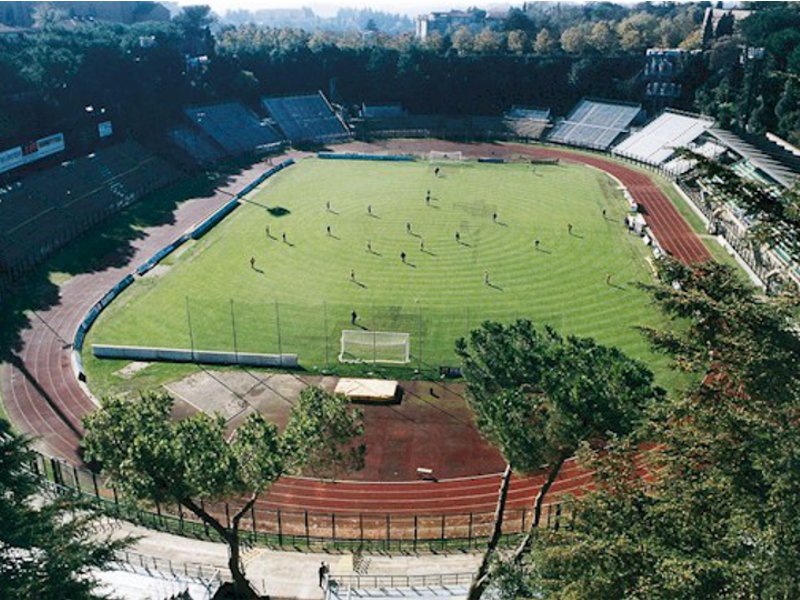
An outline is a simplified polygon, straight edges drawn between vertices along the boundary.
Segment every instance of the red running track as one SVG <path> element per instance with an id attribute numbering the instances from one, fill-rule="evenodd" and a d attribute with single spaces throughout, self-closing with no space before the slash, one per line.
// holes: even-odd
<path id="1" fill-rule="evenodd" d="M 124 264 L 76 276 L 59 287 L 59 301 L 49 309 L 30 315 L 28 328 L 21 332 L 21 347 L 10 362 L 3 364 L 0 386 L 7 414 L 18 430 L 37 438 L 37 447 L 47 454 L 80 464 L 79 447 L 82 416 L 95 409 L 95 404 L 74 378 L 70 363 L 70 341 L 83 316 L 108 289 L 125 275 L 194 224 L 229 200 L 231 194 L 241 189 L 264 168 L 258 165 L 234 179 L 213 197 L 186 201 L 175 211 L 173 223 L 147 229 L 132 244 L 134 250 Z M 494 507 L 499 479 L 496 475 L 431 482 L 386 483 L 328 482 L 299 478 L 282 478 L 259 503 L 259 508 L 369 514 L 448 514 L 491 511 Z M 434 149 L 459 150 L 473 156 L 525 154 L 534 157 L 556 157 L 567 161 L 587 164 L 605 171 L 617 178 L 645 210 L 647 219 L 655 235 L 666 250 L 685 263 L 710 259 L 708 251 L 661 190 L 642 172 L 601 157 L 554 148 L 487 144 L 466 145 L 430 140 L 396 140 L 377 145 L 381 149 L 418 152 Z M 554 497 L 567 492 L 578 493 L 591 487 L 592 475 L 569 460 L 551 492 Z M 543 477 L 513 478 L 509 498 L 509 508 L 529 507 Z M 351 149 L 374 152 L 377 146 L 353 143 Z"/>

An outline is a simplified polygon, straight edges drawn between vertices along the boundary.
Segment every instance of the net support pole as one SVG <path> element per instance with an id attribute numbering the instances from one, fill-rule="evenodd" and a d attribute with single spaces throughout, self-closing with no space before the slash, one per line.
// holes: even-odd
<path id="1" fill-rule="evenodd" d="M 190 347 L 192 360 L 194 360 L 194 341 L 192 325 L 190 313 L 189 300 L 188 296 L 186 296 L 185 299 L 186 314 L 188 329 L 190 343 Z"/>
<path id="2" fill-rule="evenodd" d="M 279 356 L 279 364 L 282 368 L 283 355 L 282 350 L 281 330 L 280 326 L 279 305 L 277 299 L 275 302 L 275 312 L 276 326 L 278 346 Z"/>
<path id="3" fill-rule="evenodd" d="M 237 336 L 235 319 L 234 300 L 230 298 L 230 310 L 232 333 L 233 347 L 235 360 L 236 360 L 238 364 L 238 351 Z"/>

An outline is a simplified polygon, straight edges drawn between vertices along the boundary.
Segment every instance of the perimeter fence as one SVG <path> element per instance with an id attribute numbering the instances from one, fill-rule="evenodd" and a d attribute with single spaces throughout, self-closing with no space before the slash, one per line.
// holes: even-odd
<path id="1" fill-rule="evenodd" d="M 473 549 L 482 547 L 491 534 L 494 522 L 494 511 L 425 513 L 361 513 L 356 510 L 336 512 L 315 510 L 271 508 L 257 503 L 240 522 L 240 535 L 243 544 L 309 551 L 337 551 L 354 550 L 384 552 L 435 552 Z M 192 513 L 178 505 L 157 504 L 143 507 L 124 497 L 115 487 L 106 485 L 102 477 L 91 470 L 38 454 L 29 468 L 54 491 L 89 501 L 110 516 L 136 523 L 148 528 L 184 536 L 221 541 L 216 533 Z M 533 511 L 527 508 L 508 508 L 504 513 L 503 543 L 512 544 L 529 528 Z M 554 501 L 545 505 L 541 527 L 557 530 L 570 524 L 566 505 Z M 235 502 L 207 502 L 200 500 L 201 507 L 228 526 L 242 504 Z"/>
<path id="2" fill-rule="evenodd" d="M 200 297 L 185 297 L 180 306 L 170 309 L 169 327 L 148 331 L 146 339 L 127 338 L 118 333 L 98 339 L 98 343 L 182 349 L 190 352 L 205 351 L 238 354 L 256 354 L 297 355 L 300 365 L 309 371 L 322 371 L 337 374 L 349 374 L 360 369 L 359 365 L 346 365 L 339 362 L 342 330 L 354 330 L 407 333 L 410 337 L 410 360 L 405 370 L 436 375 L 440 367 L 460 364 L 455 352 L 455 341 L 480 326 L 486 318 L 485 312 L 468 306 L 444 307 L 422 301 L 401 305 L 391 305 L 372 303 L 312 302 L 264 302 L 240 300 L 211 300 Z M 534 306 L 527 318 L 541 326 L 548 325 L 561 332 L 568 331 L 571 324 L 570 316 L 563 313 L 549 313 L 544 309 L 537 313 Z M 492 315 L 493 320 L 509 321 L 523 316 L 513 312 Z M 380 367 L 380 361 L 366 359 L 366 365 Z"/>

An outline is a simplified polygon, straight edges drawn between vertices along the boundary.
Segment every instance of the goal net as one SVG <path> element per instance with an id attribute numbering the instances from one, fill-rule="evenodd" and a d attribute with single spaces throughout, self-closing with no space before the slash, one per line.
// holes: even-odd
<path id="1" fill-rule="evenodd" d="M 429 151 L 429 161 L 464 161 L 463 152 L 459 151 L 452 151 L 448 152 L 442 151 Z"/>
<path id="2" fill-rule="evenodd" d="M 405 364 L 410 362 L 410 334 L 399 332 L 389 332 L 354 330 L 342 330 L 339 361 L 346 363 L 384 363 Z"/>

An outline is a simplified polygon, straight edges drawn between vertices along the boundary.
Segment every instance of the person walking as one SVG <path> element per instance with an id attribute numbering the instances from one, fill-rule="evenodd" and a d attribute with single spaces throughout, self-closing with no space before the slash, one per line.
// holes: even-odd
<path id="1" fill-rule="evenodd" d="M 319 578 L 319 586 L 323 589 L 326 582 L 326 576 L 330 573 L 330 569 L 323 560 L 318 570 Z"/>

